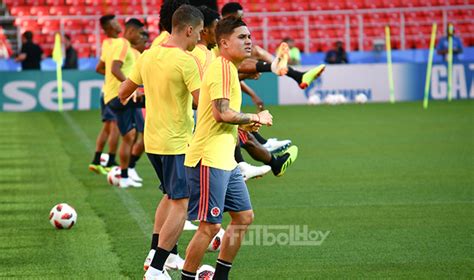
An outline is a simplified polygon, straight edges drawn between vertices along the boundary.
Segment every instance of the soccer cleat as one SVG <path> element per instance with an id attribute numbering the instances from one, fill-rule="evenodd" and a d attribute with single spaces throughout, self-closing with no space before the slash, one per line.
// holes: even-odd
<path id="1" fill-rule="evenodd" d="M 240 162 L 238 165 L 245 181 L 249 180 L 248 179 L 261 177 L 267 173 L 271 170 L 271 166 L 264 165 L 259 167 L 251 165 L 245 162 Z"/>
<path id="2" fill-rule="evenodd" d="M 325 64 L 322 64 L 308 71 L 304 74 L 303 73 L 302 81 L 299 85 L 301 89 L 305 89 L 306 88 L 316 79 L 322 74 L 325 69 Z"/>
<path id="3" fill-rule="evenodd" d="M 136 187 L 137 188 L 142 187 L 142 184 L 140 182 L 136 182 L 129 177 L 127 178 L 120 178 L 119 187 L 120 188 Z"/>
<path id="4" fill-rule="evenodd" d="M 179 255 L 180 254 L 175 254 L 171 253 L 168 257 L 164 265 L 165 265 L 166 268 L 173 270 L 182 270 L 185 262 Z"/>
<path id="5" fill-rule="evenodd" d="M 144 268 L 144 271 L 147 271 L 150 266 L 156 251 L 155 249 L 151 249 L 148 254 L 145 260 L 143 268 Z"/>
<path id="6" fill-rule="evenodd" d="M 97 165 L 92 163 L 90 164 L 89 164 L 88 168 L 89 170 L 98 174 L 106 175 L 108 173 L 102 165 L 98 164 Z"/>
<path id="7" fill-rule="evenodd" d="M 275 138 L 269 138 L 265 144 L 263 144 L 263 147 L 269 151 L 271 153 L 278 153 L 288 148 L 291 144 L 292 143 L 291 140 L 278 140 Z"/>
<path id="8" fill-rule="evenodd" d="M 136 182 L 141 182 L 144 180 L 137 174 L 139 173 L 137 173 L 135 168 L 128 168 L 128 174 L 130 178 Z"/>
<path id="9" fill-rule="evenodd" d="M 279 161 L 283 161 L 281 167 L 275 170 L 273 170 L 274 175 L 278 177 L 283 176 L 289 166 L 295 162 L 298 154 L 298 150 L 297 146 L 291 146 L 286 152 L 286 153 L 276 159 Z"/>
<path id="10" fill-rule="evenodd" d="M 272 72 L 279 76 L 285 75 L 289 72 L 288 71 L 289 49 L 288 44 L 284 42 L 282 42 L 278 48 L 276 57 L 274 60 L 271 65 Z"/>
<path id="11" fill-rule="evenodd" d="M 194 224 L 187 220 L 186 220 L 184 225 L 183 230 L 188 231 L 194 231 L 198 229 L 198 226 L 194 225 Z"/>
<path id="12" fill-rule="evenodd" d="M 150 267 L 146 272 L 143 278 L 143 280 L 170 280 L 172 279 L 166 270 L 160 271 L 154 268 Z"/>

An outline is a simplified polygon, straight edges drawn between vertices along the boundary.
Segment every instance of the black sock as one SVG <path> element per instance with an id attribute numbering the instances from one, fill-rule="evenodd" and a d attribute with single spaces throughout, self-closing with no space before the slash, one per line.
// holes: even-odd
<path id="1" fill-rule="evenodd" d="M 173 249 L 169 252 L 176 255 L 178 254 L 178 244 L 177 244 L 172 248 Z"/>
<path id="2" fill-rule="evenodd" d="M 288 67 L 288 73 L 286 75 L 294 79 L 298 84 L 298 85 L 302 82 L 302 78 L 304 73 L 293 69 L 292 67 Z"/>
<path id="3" fill-rule="evenodd" d="M 268 141 L 262 136 L 262 135 L 257 132 L 251 132 L 255 138 L 256 138 L 259 143 L 263 145 L 264 144 Z"/>
<path id="4" fill-rule="evenodd" d="M 243 162 L 244 161 L 243 156 L 241 152 L 240 147 L 241 146 L 237 145 L 234 152 L 234 156 L 237 163 Z"/>
<path id="5" fill-rule="evenodd" d="M 117 164 L 115 160 L 116 154 L 109 153 L 109 161 L 108 159 L 107 167 L 116 166 Z"/>
<path id="6" fill-rule="evenodd" d="M 181 272 L 182 278 L 180 279 L 185 280 L 194 280 L 196 277 L 196 273 L 189 272 L 185 270 L 182 270 L 182 274 Z"/>
<path id="7" fill-rule="evenodd" d="M 126 169 L 121 169 L 121 178 L 128 178 L 128 168 L 124 168 Z"/>
<path id="8" fill-rule="evenodd" d="M 263 61 L 258 61 L 256 64 L 256 68 L 257 72 L 261 72 L 259 73 L 266 72 L 271 72 L 271 63 L 270 63 Z"/>
<path id="9" fill-rule="evenodd" d="M 129 167 L 130 168 L 135 168 L 137 160 L 138 161 L 140 157 L 140 155 L 137 156 L 133 155 L 132 155 L 130 160 Z"/>
<path id="10" fill-rule="evenodd" d="M 158 246 L 159 238 L 159 234 L 153 233 L 152 237 L 151 248 L 152 249 L 156 250 Z"/>
<path id="11" fill-rule="evenodd" d="M 170 252 L 159 247 L 157 247 L 154 257 L 151 263 L 151 267 L 152 267 L 158 270 L 163 271 L 164 264 L 170 253 Z"/>
<path id="12" fill-rule="evenodd" d="M 229 272 L 232 267 L 232 263 L 227 262 L 220 259 L 218 259 L 216 263 L 216 267 L 213 279 L 216 280 L 227 280 L 228 278 Z"/>
<path id="13" fill-rule="evenodd" d="M 92 163 L 96 165 L 99 165 L 100 163 L 100 159 L 102 152 L 100 151 L 99 151 L 95 152 L 95 153 Z"/>

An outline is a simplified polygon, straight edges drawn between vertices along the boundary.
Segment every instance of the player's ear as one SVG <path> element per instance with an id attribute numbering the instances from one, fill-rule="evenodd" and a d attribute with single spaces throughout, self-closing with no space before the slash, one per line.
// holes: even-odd
<path id="1" fill-rule="evenodd" d="M 188 25 L 186 29 L 186 36 L 189 37 L 192 35 L 193 31 L 193 27 L 190 25 Z"/>
<path id="2" fill-rule="evenodd" d="M 228 42 L 225 38 L 221 38 L 220 43 L 221 41 L 221 45 L 223 48 L 227 48 L 228 46 Z"/>

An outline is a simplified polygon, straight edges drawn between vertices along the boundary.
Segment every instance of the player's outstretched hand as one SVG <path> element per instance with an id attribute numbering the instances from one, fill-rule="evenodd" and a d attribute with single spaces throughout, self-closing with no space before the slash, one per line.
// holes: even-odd
<path id="1" fill-rule="evenodd" d="M 258 122 L 263 125 L 271 126 L 273 123 L 272 121 L 273 117 L 269 112 L 268 110 L 266 110 L 259 112 L 257 115 L 259 118 Z"/>

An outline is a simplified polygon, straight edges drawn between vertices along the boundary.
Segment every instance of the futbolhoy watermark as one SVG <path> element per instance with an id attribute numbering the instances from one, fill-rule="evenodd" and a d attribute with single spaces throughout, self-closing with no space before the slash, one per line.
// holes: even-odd
<path id="1" fill-rule="evenodd" d="M 242 245 L 251 246 L 321 246 L 329 235 L 331 231 L 311 230 L 308 225 L 250 225 L 242 239 Z M 241 239 L 237 236 L 234 237 Z M 233 239 L 231 238 L 231 244 Z"/>

